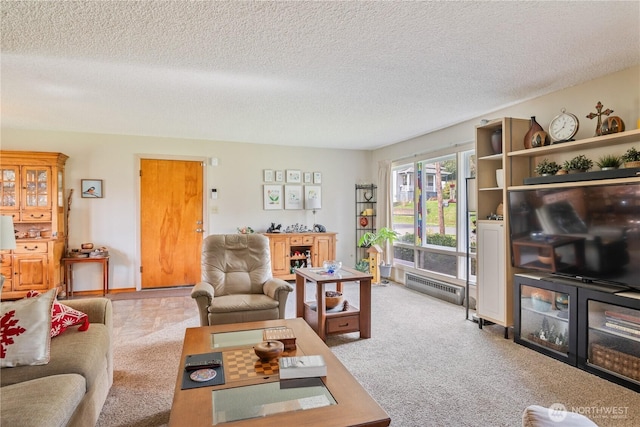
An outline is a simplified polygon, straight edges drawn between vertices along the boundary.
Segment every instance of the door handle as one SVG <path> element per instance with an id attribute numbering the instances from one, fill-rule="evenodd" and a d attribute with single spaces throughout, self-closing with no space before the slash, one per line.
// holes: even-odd
<path id="1" fill-rule="evenodd" d="M 203 233 L 205 231 L 201 228 L 197 228 L 195 231 L 199 233 Z"/>

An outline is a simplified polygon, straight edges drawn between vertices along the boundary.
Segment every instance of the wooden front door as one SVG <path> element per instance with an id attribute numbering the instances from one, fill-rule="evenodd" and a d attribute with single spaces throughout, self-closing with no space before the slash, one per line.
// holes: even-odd
<path id="1" fill-rule="evenodd" d="M 198 161 L 189 161 L 141 159 L 140 177 L 141 259 L 141 285 L 143 289 L 167 287 L 194 284 L 200 280 L 200 261 L 203 227 L 203 163 Z"/>

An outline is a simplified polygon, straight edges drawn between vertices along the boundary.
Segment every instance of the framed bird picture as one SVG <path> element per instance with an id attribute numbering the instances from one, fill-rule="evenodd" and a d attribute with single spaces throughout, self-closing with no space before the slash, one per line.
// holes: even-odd
<path id="1" fill-rule="evenodd" d="M 103 180 L 89 179 L 81 179 L 81 198 L 103 198 Z"/>

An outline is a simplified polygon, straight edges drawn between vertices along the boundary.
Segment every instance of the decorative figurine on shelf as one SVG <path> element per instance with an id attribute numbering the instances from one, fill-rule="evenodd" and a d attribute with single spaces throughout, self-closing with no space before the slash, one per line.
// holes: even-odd
<path id="1" fill-rule="evenodd" d="M 625 125 L 622 119 L 618 116 L 611 116 L 603 120 L 601 128 L 601 134 L 606 135 L 625 131 Z"/>
<path id="2" fill-rule="evenodd" d="M 296 224 L 288 226 L 287 227 L 285 231 L 285 233 L 304 233 L 309 231 L 309 230 L 307 226 L 302 224 L 296 223 Z"/>
<path id="3" fill-rule="evenodd" d="M 240 234 L 253 234 L 254 232 L 254 231 L 251 227 L 247 226 L 246 227 L 238 228 L 237 229 Z"/>
<path id="4" fill-rule="evenodd" d="M 603 105 L 599 100 L 595 107 L 598 113 L 589 113 L 586 117 L 590 119 L 597 117 L 597 122 L 595 134 L 594 136 L 602 136 L 602 123 L 601 116 L 603 115 L 608 116 L 615 111 L 614 110 L 608 109 L 602 112 Z"/>
<path id="5" fill-rule="evenodd" d="M 271 223 L 271 226 L 267 229 L 267 233 L 280 233 L 281 231 L 281 224 L 278 224 L 276 227 L 275 223 Z"/>

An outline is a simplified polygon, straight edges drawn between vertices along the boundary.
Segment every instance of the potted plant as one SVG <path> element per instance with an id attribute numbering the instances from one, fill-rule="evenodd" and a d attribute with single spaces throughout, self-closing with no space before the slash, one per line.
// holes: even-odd
<path id="1" fill-rule="evenodd" d="M 386 250 L 387 243 L 392 244 L 399 236 L 398 232 L 384 226 L 375 232 L 367 232 L 362 235 L 358 242 L 359 247 L 368 247 L 374 245 L 378 245 L 382 249 L 383 255 L 382 263 L 380 265 L 380 269 L 381 277 L 386 278 L 390 277 L 391 265 L 386 263 Z"/>
<path id="2" fill-rule="evenodd" d="M 369 263 L 368 259 L 362 259 L 356 263 L 355 268 L 357 270 L 364 273 L 368 273 L 369 271 Z"/>
<path id="3" fill-rule="evenodd" d="M 579 155 L 569 160 L 564 162 L 563 169 L 569 170 L 569 173 L 585 172 L 592 168 L 593 164 L 593 161 L 589 159 L 584 155 Z"/>
<path id="4" fill-rule="evenodd" d="M 624 163 L 625 168 L 640 167 L 640 153 L 634 147 L 630 147 L 621 157 L 621 159 Z"/>
<path id="5" fill-rule="evenodd" d="M 606 155 L 597 160 L 596 165 L 602 170 L 606 170 L 617 169 L 622 163 L 621 157 L 614 155 Z"/>
<path id="6" fill-rule="evenodd" d="M 551 175 L 555 175 L 562 167 L 554 161 L 550 161 L 546 158 L 540 162 L 535 168 L 536 173 L 542 176 Z"/>

